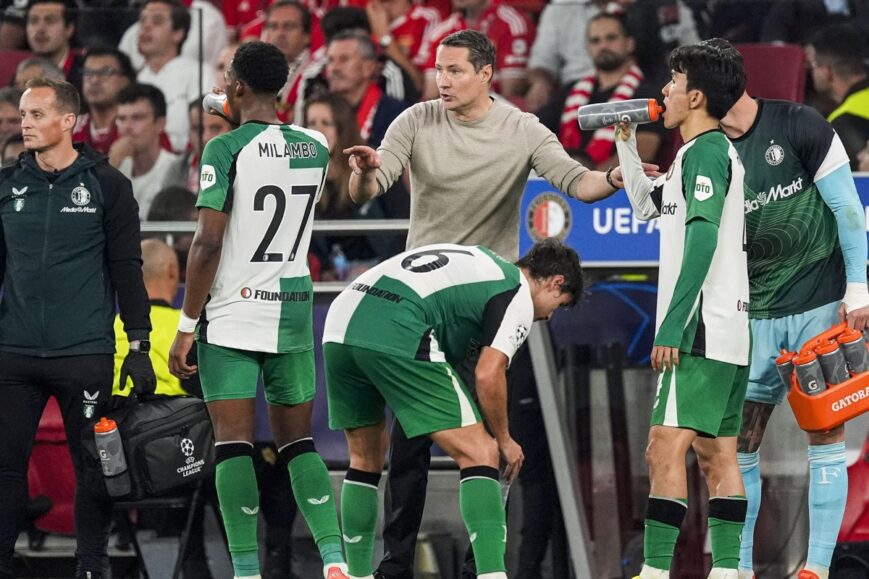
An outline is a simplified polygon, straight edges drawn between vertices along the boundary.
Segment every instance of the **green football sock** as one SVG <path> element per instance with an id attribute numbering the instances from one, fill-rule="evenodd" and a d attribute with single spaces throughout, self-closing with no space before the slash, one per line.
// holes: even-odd
<path id="1" fill-rule="evenodd" d="M 259 494 L 251 454 L 252 446 L 242 443 L 217 445 L 216 488 L 235 574 L 239 576 L 250 576 L 260 574 L 257 535 L 257 528 L 259 505 Z M 235 454 L 221 460 L 221 455 Z M 225 447 L 240 447 L 235 449 Z"/>
<path id="2" fill-rule="evenodd" d="M 747 506 L 746 496 L 731 496 L 729 497 L 714 497 L 709 500 L 709 510 L 708 525 L 712 551 L 713 567 L 720 568 L 736 569 L 739 563 L 740 553 L 741 536 L 745 521 Z"/>
<path id="3" fill-rule="evenodd" d="M 344 562 L 341 550 L 341 538 L 332 486 L 328 471 L 320 455 L 314 450 L 298 454 L 287 462 L 293 491 L 298 506 L 310 529 L 324 564 L 339 563 Z M 308 441 L 308 439 L 292 444 L 291 447 Z M 280 451 L 284 455 L 284 448 Z"/>
<path id="4" fill-rule="evenodd" d="M 645 523 L 644 546 L 644 559 L 647 566 L 662 570 L 670 569 L 681 525 L 687 510 L 687 499 L 681 499 L 650 496 Z"/>
<path id="5" fill-rule="evenodd" d="M 342 490 L 341 503 L 342 523 L 349 574 L 355 577 L 365 577 L 373 574 L 372 561 L 378 512 L 378 493 L 377 489 L 381 473 L 372 473 L 350 468 L 347 472 Z"/>
<path id="6" fill-rule="evenodd" d="M 504 559 L 506 544 L 506 516 L 502 499 L 497 469 L 484 466 L 462 468 L 459 498 L 462 518 L 468 530 L 479 576 L 487 573 L 506 572 Z"/>

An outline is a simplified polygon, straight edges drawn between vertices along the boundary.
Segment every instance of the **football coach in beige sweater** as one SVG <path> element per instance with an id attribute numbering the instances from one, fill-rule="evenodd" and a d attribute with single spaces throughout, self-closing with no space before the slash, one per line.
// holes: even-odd
<path id="1" fill-rule="evenodd" d="M 353 170 L 350 180 L 350 195 L 358 205 L 386 191 L 401 175 L 406 166 L 410 169 L 411 193 L 411 216 L 407 249 L 433 243 L 482 244 L 511 261 L 518 259 L 518 238 L 521 198 L 531 169 L 565 194 L 588 203 L 609 197 L 622 185 L 620 169 L 614 168 L 607 173 L 589 170 L 566 153 L 555 135 L 534 117 L 490 96 L 490 85 L 494 71 L 495 51 L 490 39 L 478 31 L 466 30 L 446 36 L 437 49 L 436 70 L 439 99 L 419 103 L 405 110 L 391 125 L 378 151 L 365 146 L 355 146 L 346 150 Z"/>

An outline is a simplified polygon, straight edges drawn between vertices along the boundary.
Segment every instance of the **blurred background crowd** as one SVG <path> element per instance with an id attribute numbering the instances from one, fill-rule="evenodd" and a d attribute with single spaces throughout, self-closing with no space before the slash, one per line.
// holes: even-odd
<path id="1" fill-rule="evenodd" d="M 854 169 L 869 170 L 869 85 L 865 70 L 869 27 L 869 2 L 839 0 L 305 0 L 1 0 L 0 13 L 0 85 L 0 129 L 3 163 L 13 160 L 22 149 L 17 101 L 27 80 L 39 76 L 65 78 L 80 88 L 85 111 L 78 119 L 74 137 L 108 156 L 111 163 L 131 179 L 143 222 L 195 220 L 199 155 L 209 139 L 232 129 L 224 119 L 202 113 L 201 96 L 224 83 L 223 74 L 238 44 L 255 38 L 274 44 L 285 54 L 291 70 L 276 106 L 283 120 L 322 131 L 329 140 L 332 162 L 316 215 L 320 220 L 407 218 L 410 204 L 408 180 L 396 184 L 393 192 L 358 208 L 349 198 L 347 158 L 341 150 L 357 143 L 378 147 L 387 127 L 405 108 L 421 100 L 437 98 L 434 49 L 445 35 L 469 27 L 489 35 L 498 50 L 494 92 L 519 108 L 536 114 L 559 138 L 570 153 L 589 167 L 604 169 L 617 163 L 612 140 L 576 131 L 575 110 L 582 104 L 634 98 L 656 98 L 668 78 L 667 55 L 676 46 L 718 36 L 736 43 L 788 44 L 800 47 L 804 57 L 805 101 L 829 117 L 846 144 Z M 404 239 L 394 235 L 315 236 L 310 259 L 314 279 L 330 280 L 350 275 L 402 249 Z M 678 144 L 659 123 L 642 126 L 637 141 L 642 158 L 667 165 Z M 331 258 L 338 254 L 351 266 L 334 272 Z M 176 249 L 183 260 L 188 239 L 176 239 Z"/>

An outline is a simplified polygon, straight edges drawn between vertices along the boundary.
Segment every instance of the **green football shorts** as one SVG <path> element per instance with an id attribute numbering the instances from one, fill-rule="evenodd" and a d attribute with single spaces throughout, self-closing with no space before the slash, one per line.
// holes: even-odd
<path id="1" fill-rule="evenodd" d="M 384 418 L 384 404 L 389 405 L 408 437 L 412 437 L 472 425 L 481 421 L 480 414 L 467 389 L 454 369 L 447 363 L 398 358 L 393 355 L 354 346 L 330 342 L 323 344 L 330 428 L 337 430 L 370 426 L 380 423 Z"/>
<path id="2" fill-rule="evenodd" d="M 705 437 L 733 437 L 740 432 L 743 406 L 748 381 L 749 367 L 736 365 L 680 353 L 679 364 L 675 369 L 666 370 L 659 378 L 655 402 L 652 413 L 651 424 L 690 429 Z"/>
<path id="3" fill-rule="evenodd" d="M 200 377 L 205 401 L 255 398 L 260 373 L 263 379 L 265 396 L 268 403 L 278 405 L 294 405 L 311 401 L 315 394 L 315 366 L 313 349 L 295 353 L 267 353 L 236 349 L 209 344 L 198 343 L 198 361 Z"/>

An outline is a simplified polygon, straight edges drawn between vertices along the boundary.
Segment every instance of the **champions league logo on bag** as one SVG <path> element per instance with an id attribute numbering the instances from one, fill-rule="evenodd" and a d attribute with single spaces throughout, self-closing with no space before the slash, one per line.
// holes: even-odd
<path id="1" fill-rule="evenodd" d="M 556 237 L 559 241 L 563 241 L 569 233 L 572 225 L 572 216 L 570 207 L 567 202 L 558 195 L 553 193 L 543 193 L 532 200 L 528 208 L 526 218 L 526 226 L 529 234 L 536 243 L 550 237 Z"/>

